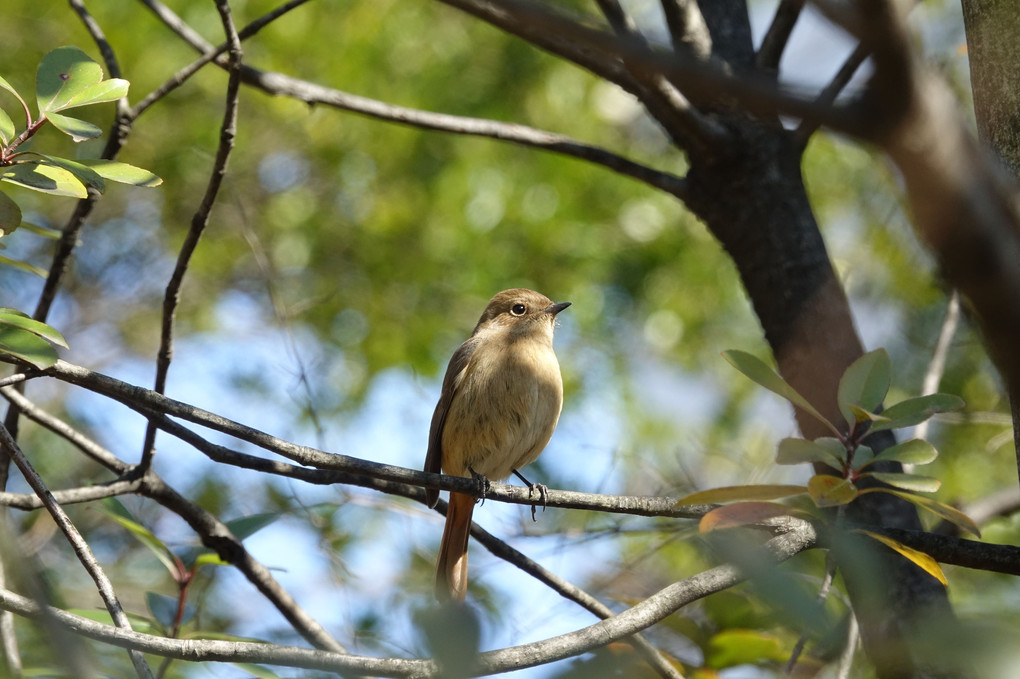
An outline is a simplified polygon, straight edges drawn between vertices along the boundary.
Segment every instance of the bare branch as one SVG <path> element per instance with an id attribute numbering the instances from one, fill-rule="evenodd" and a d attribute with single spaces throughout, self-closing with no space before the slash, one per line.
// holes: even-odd
<path id="1" fill-rule="evenodd" d="M 921 395 L 937 393 L 943 375 L 950 345 L 959 322 L 960 314 L 959 293 L 953 290 L 947 304 L 946 315 L 943 321 L 930 362 L 924 376 L 921 391 Z M 926 439 L 931 420 L 927 420 L 915 426 L 914 437 L 920 439 Z"/>
<path id="2" fill-rule="evenodd" d="M 777 70 L 790 36 L 804 6 L 805 0 L 781 0 L 777 8 L 776 13 L 763 39 L 756 58 L 756 65 L 760 68 L 766 70 Z"/>
<path id="3" fill-rule="evenodd" d="M 58 504 L 63 505 L 83 503 L 121 495 L 137 494 L 143 485 L 140 479 L 134 480 L 119 480 L 104 484 L 51 491 L 53 497 Z M 23 510 L 32 510 L 41 508 L 45 506 L 43 502 L 37 495 L 0 492 L 0 505 Z"/>
<path id="4" fill-rule="evenodd" d="M 219 192 L 233 147 L 236 131 L 240 81 L 239 73 L 242 56 L 241 46 L 227 0 L 217 0 L 216 4 L 229 43 L 227 68 L 229 73 L 224 114 L 220 130 L 220 139 L 215 160 L 202 201 L 192 219 L 189 231 L 181 247 L 176 264 L 164 296 L 161 339 L 157 357 L 157 365 L 154 391 L 163 393 L 173 352 L 173 337 L 176 311 L 180 301 L 181 286 L 191 258 L 208 223 L 210 214 Z M 147 469 L 155 451 L 155 427 L 150 424 L 147 428 L 142 454 L 141 469 Z"/>
<path id="5" fill-rule="evenodd" d="M 573 632 L 530 644 L 483 653 L 478 658 L 479 672 L 483 674 L 530 667 L 584 653 L 629 636 L 647 628 L 690 603 L 711 594 L 733 586 L 746 578 L 741 569 L 732 565 L 721 565 L 670 585 L 616 616 Z M 763 559 L 780 562 L 814 545 L 816 540 L 814 529 L 806 522 L 798 522 L 790 531 L 772 538 L 761 550 Z"/>
<path id="6" fill-rule="evenodd" d="M 126 473 L 131 466 L 117 458 L 114 454 L 97 443 L 79 432 L 62 420 L 49 413 L 27 398 L 17 390 L 9 387 L 0 387 L 0 394 L 17 407 L 22 414 L 46 428 L 64 438 L 77 447 L 88 456 L 105 467 L 119 474 Z"/>
<path id="7" fill-rule="evenodd" d="M 706 60 L 711 56 L 712 46 L 712 40 L 707 26 L 699 8 L 694 0 L 661 0 L 661 6 L 669 29 L 674 50 L 681 54 L 692 56 L 698 59 Z"/>
<path id="8" fill-rule="evenodd" d="M 99 593 L 116 626 L 124 630 L 131 630 L 130 623 L 108 578 L 86 542 L 30 463 L 6 427 L 0 424 L 0 443 L 6 454 L 13 461 L 48 511 L 73 548 L 79 560 L 96 584 Z M 130 650 L 129 655 L 136 672 L 141 679 L 155 679 L 144 658 L 138 651 Z"/>
<path id="9" fill-rule="evenodd" d="M 859 68 L 867 58 L 869 53 L 860 43 L 859 44 L 844 62 L 832 81 L 820 92 L 816 101 L 821 108 L 826 109 L 833 104 L 841 91 L 845 88 Z M 801 149 L 806 145 L 810 137 L 821 126 L 821 122 L 818 118 L 808 117 L 802 120 L 795 133 L 796 138 Z"/>
<path id="10" fill-rule="evenodd" d="M 255 642 L 239 642 L 193 639 L 175 639 L 120 629 L 51 607 L 44 608 L 32 600 L 5 589 L 0 589 L 0 608 L 37 620 L 47 614 L 71 632 L 115 646 L 160 656 L 194 662 L 208 661 L 236 663 L 262 663 L 282 666 L 353 673 L 359 675 L 394 677 L 412 677 L 429 676 L 435 668 L 433 661 L 408 659 L 382 659 L 350 655 L 335 651 L 328 651 Z"/>

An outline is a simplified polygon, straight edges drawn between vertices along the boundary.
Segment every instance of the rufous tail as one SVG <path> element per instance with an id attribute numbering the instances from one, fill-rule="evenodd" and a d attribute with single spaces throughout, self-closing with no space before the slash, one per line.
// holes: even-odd
<path id="1" fill-rule="evenodd" d="M 449 500 L 445 526 L 436 567 L 435 586 L 435 597 L 442 602 L 452 600 L 461 602 L 465 599 L 467 588 L 468 543 L 475 497 L 451 492 Z"/>

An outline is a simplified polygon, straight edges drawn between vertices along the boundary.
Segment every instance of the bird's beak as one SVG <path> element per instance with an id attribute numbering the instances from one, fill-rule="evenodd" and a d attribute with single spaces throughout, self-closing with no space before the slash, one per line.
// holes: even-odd
<path id="1" fill-rule="evenodd" d="M 563 302 L 559 303 L 556 303 L 549 306 L 543 311 L 555 317 L 559 313 L 571 305 L 571 302 Z"/>

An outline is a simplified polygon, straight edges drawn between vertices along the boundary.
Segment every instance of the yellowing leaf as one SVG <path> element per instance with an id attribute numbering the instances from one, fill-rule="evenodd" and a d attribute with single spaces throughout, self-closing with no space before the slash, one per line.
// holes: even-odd
<path id="1" fill-rule="evenodd" d="M 778 503 L 762 502 L 741 502 L 714 509 L 703 517 L 699 523 L 699 532 L 703 534 L 716 530 L 759 524 L 770 519 L 782 516 L 796 516 L 808 519 L 812 518 L 809 514 Z"/>
<path id="2" fill-rule="evenodd" d="M 944 586 L 948 586 L 947 580 L 938 562 L 926 553 L 916 550 L 886 536 L 866 530 L 858 529 L 852 532 L 864 534 L 894 550 L 921 568 L 941 582 Z"/>
<path id="3" fill-rule="evenodd" d="M 860 493 L 883 492 L 888 493 L 907 501 L 927 510 L 969 532 L 978 537 L 982 536 L 976 523 L 965 514 L 957 509 L 928 497 L 888 488 L 868 488 Z"/>
<path id="4" fill-rule="evenodd" d="M 848 504 L 857 498 L 858 491 L 854 484 L 847 479 L 829 475 L 820 474 L 812 477 L 808 483 L 808 491 L 812 499 L 818 507 L 827 507 Z"/>

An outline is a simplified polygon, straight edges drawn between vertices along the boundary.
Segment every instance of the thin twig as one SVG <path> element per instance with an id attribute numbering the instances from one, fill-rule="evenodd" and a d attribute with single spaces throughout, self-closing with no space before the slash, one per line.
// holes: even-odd
<path id="1" fill-rule="evenodd" d="M 950 346 L 959 322 L 960 312 L 959 293 L 954 290 L 950 296 L 947 305 L 946 314 L 941 327 L 932 356 L 922 382 L 921 395 L 937 393 L 943 375 Z M 930 425 L 930 419 L 915 426 L 914 437 L 920 439 L 926 439 Z"/>
<path id="2" fill-rule="evenodd" d="M 850 55 L 846 59 L 833 79 L 819 94 L 816 101 L 820 109 L 826 109 L 832 106 L 839 94 L 847 86 L 854 75 L 870 54 L 862 44 L 858 44 Z M 805 147 L 812 134 L 822 125 L 821 117 L 804 117 L 794 134 L 794 139 L 801 148 Z"/>
<path id="3" fill-rule="evenodd" d="M 124 630 L 131 630 L 130 623 L 108 578 L 92 552 L 89 546 L 23 453 L 6 427 L 0 425 L 0 443 L 52 517 L 71 545 L 79 560 L 96 584 L 99 593 L 116 626 Z M 141 679 L 153 679 L 152 672 L 141 653 L 132 649 L 129 654 L 136 672 Z"/>
<path id="4" fill-rule="evenodd" d="M 217 0 L 216 4 L 228 42 L 228 79 L 225 108 L 220 130 L 220 139 L 216 156 L 202 200 L 192 219 L 190 229 L 180 249 L 175 267 L 164 295 L 161 339 L 157 357 L 157 366 L 154 390 L 159 393 L 165 393 L 166 381 L 173 352 L 173 340 L 176 312 L 180 302 L 181 287 L 193 254 L 208 223 L 210 213 L 219 193 L 233 147 L 236 131 L 239 96 L 242 49 L 227 0 Z M 147 428 L 140 466 L 143 471 L 149 467 L 154 453 L 156 428 L 150 424 Z"/>
<path id="5" fill-rule="evenodd" d="M 781 0 L 777 8 L 772 22 L 763 39 L 756 58 L 757 67 L 764 70 L 774 71 L 778 69 L 780 60 L 805 3 L 805 0 Z"/>

